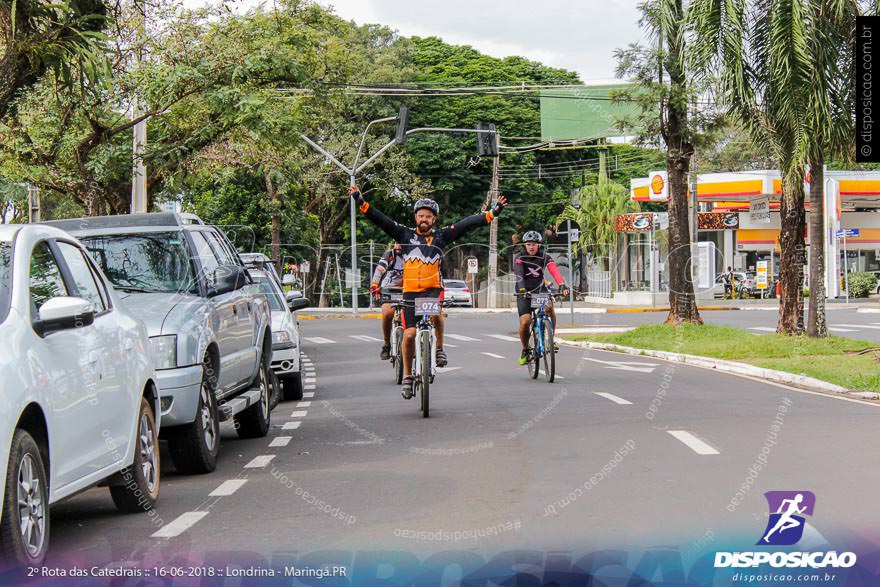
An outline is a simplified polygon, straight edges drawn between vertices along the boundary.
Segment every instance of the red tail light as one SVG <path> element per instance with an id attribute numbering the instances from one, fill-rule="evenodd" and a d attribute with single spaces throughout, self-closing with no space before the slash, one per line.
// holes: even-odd
<path id="1" fill-rule="evenodd" d="M 466 293 L 471 293 L 470 289 L 464 289 L 463 292 Z"/>

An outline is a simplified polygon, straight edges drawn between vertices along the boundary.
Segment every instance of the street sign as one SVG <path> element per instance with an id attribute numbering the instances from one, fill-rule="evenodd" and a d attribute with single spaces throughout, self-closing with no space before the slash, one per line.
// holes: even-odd
<path id="1" fill-rule="evenodd" d="M 770 223 L 770 200 L 769 196 L 763 196 L 751 200 L 749 206 L 750 223 Z"/>
<path id="2" fill-rule="evenodd" d="M 579 239 L 579 229 L 577 228 L 572 228 L 570 237 L 572 242 L 580 240 Z"/>
<path id="3" fill-rule="evenodd" d="M 310 262 L 305 260 L 301 262 L 300 267 L 300 271 L 303 273 L 309 273 L 310 271 Z"/>
<path id="4" fill-rule="evenodd" d="M 657 230 L 667 230 L 669 227 L 669 216 L 668 212 L 654 212 L 654 224 Z"/>
<path id="5" fill-rule="evenodd" d="M 757 261 L 756 281 L 756 285 L 757 289 L 763 290 L 768 288 L 768 269 L 769 261 Z"/>
<path id="6" fill-rule="evenodd" d="M 466 260 L 468 265 L 467 272 L 469 274 L 478 274 L 478 259 L 475 257 L 470 257 Z"/>
<path id="7" fill-rule="evenodd" d="M 836 231 L 836 238 L 851 238 L 855 237 L 856 238 L 860 237 L 860 229 L 854 229 L 851 228 L 847 229 L 841 229 Z"/>

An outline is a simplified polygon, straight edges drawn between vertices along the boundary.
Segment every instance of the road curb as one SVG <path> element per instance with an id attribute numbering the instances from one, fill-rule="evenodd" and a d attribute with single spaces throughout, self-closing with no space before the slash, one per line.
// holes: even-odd
<path id="1" fill-rule="evenodd" d="M 859 308 L 856 313 L 880 313 L 880 308 Z"/>
<path id="2" fill-rule="evenodd" d="M 634 313 L 657 312 L 667 312 L 671 309 L 668 307 L 648 307 L 644 308 L 605 308 L 606 313 Z M 743 309 L 735 306 L 698 306 L 697 311 L 737 311 Z"/>
<path id="3" fill-rule="evenodd" d="M 787 385 L 811 391 L 866 400 L 880 400 L 880 394 L 872 392 L 863 392 L 853 391 L 841 386 L 814 378 L 737 362 L 686 354 L 623 346 L 610 343 L 603 343 L 588 341 L 570 341 L 563 338 L 557 338 L 559 343 L 570 347 L 617 352 L 632 355 L 656 358 L 661 360 L 709 369 L 736 375 L 762 379 L 768 381 Z"/>

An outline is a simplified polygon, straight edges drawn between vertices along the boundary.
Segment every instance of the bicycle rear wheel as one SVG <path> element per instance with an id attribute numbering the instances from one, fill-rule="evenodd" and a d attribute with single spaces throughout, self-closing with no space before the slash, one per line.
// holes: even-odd
<path id="1" fill-rule="evenodd" d="M 393 334 L 395 345 L 395 353 L 392 357 L 392 363 L 395 370 L 396 383 L 399 385 L 402 384 L 404 371 L 403 366 L 402 350 L 403 340 L 403 332 L 402 328 L 396 328 Z"/>
<path id="2" fill-rule="evenodd" d="M 543 332 L 543 343 L 544 351 L 543 356 L 545 372 L 545 376 L 548 382 L 552 383 L 555 378 L 555 353 L 553 327 L 549 318 L 544 318 L 542 330 Z"/>
<path id="3" fill-rule="evenodd" d="M 532 329 L 532 345 L 531 354 L 528 358 L 528 368 L 529 374 L 532 379 L 536 379 L 539 373 L 540 355 L 540 340 L 538 334 L 538 328 L 536 323 L 534 323 Z"/>
<path id="4" fill-rule="evenodd" d="M 420 339 L 420 352 L 421 372 L 419 373 L 420 385 L 421 410 L 424 418 L 429 417 L 429 395 L 431 379 L 431 356 L 430 331 L 424 330 L 419 333 Z"/>

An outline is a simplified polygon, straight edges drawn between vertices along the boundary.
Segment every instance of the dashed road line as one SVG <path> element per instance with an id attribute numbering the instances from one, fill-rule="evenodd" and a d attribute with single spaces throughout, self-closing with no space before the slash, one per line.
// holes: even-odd
<path id="1" fill-rule="evenodd" d="M 520 342 L 520 339 L 506 335 L 491 334 L 487 334 L 485 335 L 500 340 L 514 342 Z"/>
<path id="2" fill-rule="evenodd" d="M 605 392 L 594 392 L 595 395 L 605 398 L 617 404 L 622 405 L 633 405 L 631 402 L 613 394 Z"/>
<path id="3" fill-rule="evenodd" d="M 247 479 L 231 479 L 224 482 L 210 493 L 208 495 L 212 497 L 225 496 L 229 496 L 233 494 L 247 482 Z"/>
<path id="4" fill-rule="evenodd" d="M 308 393 L 303 393 L 303 398 L 305 399 L 314 398 L 315 394 L 314 392 L 306 392 Z"/>
<path id="5" fill-rule="evenodd" d="M 856 324 L 841 324 L 833 326 L 840 326 L 849 328 L 862 329 L 862 328 L 880 330 L 880 325 Z"/>
<path id="6" fill-rule="evenodd" d="M 498 359 L 502 359 L 506 358 L 504 356 L 489 352 L 482 352 L 481 354 L 494 358 Z"/>
<path id="7" fill-rule="evenodd" d="M 855 332 L 858 330 L 854 329 L 848 328 L 843 328 L 834 326 L 830 326 L 829 325 L 828 330 L 834 332 Z"/>
<path id="8" fill-rule="evenodd" d="M 302 410 L 298 411 L 294 411 L 290 416 L 292 418 L 301 418 L 306 416 L 308 412 L 307 410 Z"/>
<path id="9" fill-rule="evenodd" d="M 264 468 L 274 459 L 276 455 L 261 455 L 256 457 L 244 466 L 244 468 Z"/>
<path id="10" fill-rule="evenodd" d="M 297 429 L 301 426 L 301 421 L 294 421 L 290 422 L 286 422 L 282 427 L 283 430 L 292 430 Z"/>
<path id="11" fill-rule="evenodd" d="M 284 447 L 288 445 L 291 441 L 293 437 L 287 436 L 276 436 L 269 445 L 269 447 Z"/>
<path id="12" fill-rule="evenodd" d="M 462 335 L 446 333 L 443 337 L 448 338 L 464 342 L 479 342 L 480 339 Z"/>
<path id="13" fill-rule="evenodd" d="M 190 528 L 210 512 L 204 511 L 185 512 L 171 522 L 167 524 L 151 535 L 154 538 L 172 538 L 181 534 Z"/>
<path id="14" fill-rule="evenodd" d="M 296 407 L 299 408 L 306 408 L 310 407 L 312 402 L 310 401 L 302 401 L 297 403 Z"/>
<path id="15" fill-rule="evenodd" d="M 309 384 L 315 384 L 316 382 L 316 378 L 314 377 L 307 377 L 304 379 L 304 383 Z"/>
<path id="16" fill-rule="evenodd" d="M 693 450 L 697 455 L 715 455 L 720 454 L 720 452 L 702 440 L 698 438 L 691 433 L 683 430 L 667 430 L 668 433 Z"/>
<path id="17" fill-rule="evenodd" d="M 559 379 L 561 380 L 566 378 L 560 375 L 556 374 L 554 375 L 554 379 Z M 539 370 L 539 374 L 542 375 L 546 376 L 546 374 L 544 370 Z"/>
<path id="18" fill-rule="evenodd" d="M 314 384 L 308 384 L 304 386 L 305 391 L 306 390 L 312 390 L 316 389 L 316 385 Z"/>
<path id="19" fill-rule="evenodd" d="M 364 342 L 383 342 L 382 340 L 368 335 L 348 335 L 352 338 Z"/>
<path id="20" fill-rule="evenodd" d="M 315 344 L 332 344 L 336 343 L 336 341 L 322 337 L 306 337 L 306 340 Z"/>

